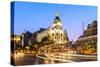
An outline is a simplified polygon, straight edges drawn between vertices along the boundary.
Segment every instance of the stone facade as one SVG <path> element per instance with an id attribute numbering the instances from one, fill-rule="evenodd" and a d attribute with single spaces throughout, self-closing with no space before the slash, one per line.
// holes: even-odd
<path id="1" fill-rule="evenodd" d="M 41 42 L 44 37 L 48 37 L 49 41 L 52 41 L 56 44 L 63 44 L 67 43 L 68 39 L 69 40 L 67 36 L 67 32 L 65 31 L 63 31 L 62 26 L 61 20 L 60 19 L 58 15 L 58 11 L 57 13 L 53 23 L 51 27 L 50 27 L 46 30 L 45 30 L 42 32 L 38 33 L 37 37 L 37 41 L 40 42 Z"/>
<path id="2" fill-rule="evenodd" d="M 78 40 L 76 41 L 77 47 L 78 45 L 77 50 L 81 53 L 88 53 L 86 54 L 90 53 L 89 54 L 98 52 L 97 51 L 97 21 L 94 21 L 90 24 L 88 24 L 87 28 L 84 32 L 82 36 L 80 36 Z"/>

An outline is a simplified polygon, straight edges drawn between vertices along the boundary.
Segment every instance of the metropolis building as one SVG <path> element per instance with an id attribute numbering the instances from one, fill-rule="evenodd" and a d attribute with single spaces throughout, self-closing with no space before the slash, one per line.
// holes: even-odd
<path id="1" fill-rule="evenodd" d="M 53 41 L 55 45 L 56 44 L 63 44 L 67 43 L 69 39 L 68 38 L 66 30 L 64 31 L 63 32 L 62 25 L 61 21 L 59 17 L 59 13 L 57 11 L 56 16 L 52 25 L 52 26 L 42 32 L 38 33 L 37 36 L 37 41 L 40 42 L 41 42 L 43 38 L 47 37 L 49 41 Z"/>

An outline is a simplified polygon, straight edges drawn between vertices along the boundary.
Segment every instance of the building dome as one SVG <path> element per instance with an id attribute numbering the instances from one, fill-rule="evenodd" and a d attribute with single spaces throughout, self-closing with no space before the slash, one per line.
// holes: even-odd
<path id="1" fill-rule="evenodd" d="M 61 21 L 59 17 L 58 13 L 57 11 L 56 16 L 53 23 L 52 27 L 58 29 L 62 29 L 62 26 Z"/>

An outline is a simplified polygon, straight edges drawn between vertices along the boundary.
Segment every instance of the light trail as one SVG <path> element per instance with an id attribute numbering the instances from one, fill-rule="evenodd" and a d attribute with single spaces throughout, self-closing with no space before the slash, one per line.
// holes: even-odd
<path id="1" fill-rule="evenodd" d="M 51 60 L 57 60 L 63 62 L 74 62 L 74 61 L 61 59 L 56 58 L 52 57 L 47 57 L 49 58 L 38 56 L 37 57 L 39 58 Z"/>

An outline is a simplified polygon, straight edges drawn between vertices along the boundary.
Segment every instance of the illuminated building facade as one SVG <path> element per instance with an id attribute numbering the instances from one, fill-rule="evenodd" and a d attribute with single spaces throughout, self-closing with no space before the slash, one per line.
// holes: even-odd
<path id="1" fill-rule="evenodd" d="M 12 47 L 11 51 L 13 51 L 19 47 L 23 46 L 21 44 L 21 36 L 19 35 L 13 35 L 12 33 L 11 38 L 11 49 Z"/>
<path id="2" fill-rule="evenodd" d="M 62 25 L 61 21 L 59 17 L 59 13 L 57 11 L 56 16 L 52 25 L 52 26 L 42 32 L 38 33 L 37 37 L 37 41 L 40 42 L 41 42 L 43 38 L 47 37 L 49 41 L 51 41 L 55 43 L 56 44 L 64 44 L 68 42 L 69 40 L 67 36 L 67 32 L 65 31 L 63 31 L 62 26 Z"/>
<path id="3" fill-rule="evenodd" d="M 77 51 L 78 49 L 79 53 L 90 54 L 94 54 L 92 53 L 96 54 L 97 50 L 97 21 L 94 21 L 90 24 L 88 24 L 87 28 L 84 32 L 82 36 L 80 36 L 78 40 L 76 41 L 77 47 L 78 45 Z"/>

